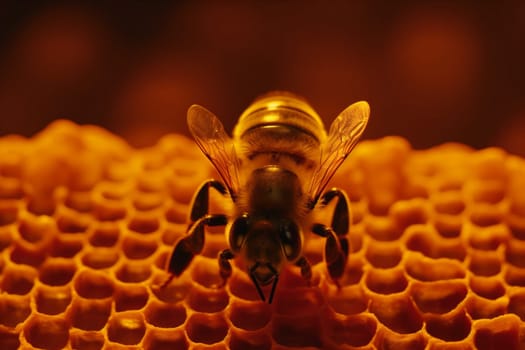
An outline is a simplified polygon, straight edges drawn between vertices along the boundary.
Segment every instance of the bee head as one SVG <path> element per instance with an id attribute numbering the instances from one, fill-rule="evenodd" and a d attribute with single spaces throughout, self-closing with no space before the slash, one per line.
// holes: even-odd
<path id="1" fill-rule="evenodd" d="M 240 252 L 243 256 L 248 266 L 248 272 L 257 289 L 262 301 L 266 300 L 260 287 L 272 284 L 272 288 L 269 298 L 269 302 L 271 303 L 280 272 L 284 263 L 288 261 L 294 261 L 300 256 L 302 245 L 302 237 L 296 223 L 291 220 L 270 220 L 263 218 L 250 219 L 247 214 L 241 216 L 234 221 L 230 230 L 230 246 L 234 252 Z"/>

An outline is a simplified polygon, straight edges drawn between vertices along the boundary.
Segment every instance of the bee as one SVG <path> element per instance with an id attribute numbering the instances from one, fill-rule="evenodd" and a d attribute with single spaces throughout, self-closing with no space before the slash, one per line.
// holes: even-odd
<path id="1" fill-rule="evenodd" d="M 188 127 L 197 144 L 216 169 L 222 181 L 212 179 L 204 182 L 196 192 L 191 205 L 190 220 L 187 234 L 176 243 L 167 264 L 167 271 L 171 274 L 165 285 L 185 271 L 196 254 L 200 254 L 204 248 L 206 226 L 226 226 L 226 236 L 229 248 L 220 252 L 217 260 L 223 287 L 232 273 L 231 260 L 238 256 L 243 257 L 249 275 L 262 301 L 267 301 L 262 287 L 272 284 L 267 303 L 272 302 L 280 274 L 285 264 L 293 264 L 299 267 L 303 278 L 309 283 L 312 277 L 311 265 L 303 254 L 306 231 L 326 238 L 324 257 L 330 278 L 337 284 L 344 272 L 349 252 L 348 234 L 350 223 L 349 201 L 344 191 L 336 188 L 326 189 L 328 182 L 353 149 L 367 125 L 370 110 L 367 102 L 363 101 L 355 103 L 343 110 L 333 122 L 327 133 L 319 116 L 304 99 L 287 92 L 273 92 L 256 99 L 241 115 L 233 132 L 233 138 L 229 137 L 220 121 L 213 113 L 198 105 L 190 106 L 187 116 Z M 208 212 L 209 193 L 212 189 L 231 199 L 234 208 L 232 217 L 223 214 L 212 214 Z M 336 200 L 331 225 L 312 222 L 311 214 L 314 208 L 324 206 Z"/>

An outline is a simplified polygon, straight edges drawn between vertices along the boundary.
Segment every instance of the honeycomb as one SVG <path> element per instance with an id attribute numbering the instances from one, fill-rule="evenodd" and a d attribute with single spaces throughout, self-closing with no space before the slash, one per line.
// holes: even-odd
<path id="1" fill-rule="evenodd" d="M 216 287 L 220 281 L 216 256 L 226 245 L 222 227 L 208 230 L 204 253 L 196 258 L 185 273 L 163 288 L 158 288 L 167 277 L 165 266 L 175 242 L 185 234 L 190 201 L 197 186 L 215 173 L 192 141 L 180 135 L 167 135 L 150 148 L 136 149 L 99 127 L 79 126 L 64 120 L 56 122 L 31 139 L 8 135 L 0 139 L 0 348 L 91 349 L 308 349 L 525 349 L 525 160 L 495 148 L 476 151 L 460 144 L 447 144 L 423 151 L 414 151 L 406 140 L 396 137 L 361 142 L 333 179 L 333 184 L 347 190 L 352 206 L 351 255 L 339 289 L 329 280 L 323 258 L 324 239 L 311 237 L 305 253 L 313 265 L 313 286 L 306 286 L 296 266 L 284 269 L 272 305 L 262 302 L 239 261 L 235 261 L 233 275 L 224 288 Z M 209 203 L 215 213 L 229 210 L 227 201 L 215 195 Z M 318 219 L 330 221 L 330 208 L 325 208 Z"/>

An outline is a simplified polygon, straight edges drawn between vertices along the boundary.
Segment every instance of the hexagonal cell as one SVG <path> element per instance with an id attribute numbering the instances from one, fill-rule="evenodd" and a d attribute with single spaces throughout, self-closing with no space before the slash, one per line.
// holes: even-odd
<path id="1" fill-rule="evenodd" d="M 286 315 L 277 315 L 273 317 L 271 327 L 272 325 L 272 337 L 277 344 L 290 347 L 310 347 L 321 348 L 323 344 L 321 333 L 322 325 L 318 312 L 313 315 L 303 315 L 298 317 Z"/>
<path id="2" fill-rule="evenodd" d="M 143 161 L 144 161 L 143 166 L 144 171 L 137 175 L 135 187 L 139 191 L 146 194 L 150 193 L 161 192 L 165 190 L 165 176 L 163 171 L 166 164 L 163 155 L 156 153 L 155 155 L 161 157 L 155 157 L 159 158 L 154 160 L 154 166 L 152 167 L 149 166 L 151 163 L 147 157 L 151 156 L 147 154 Z"/>
<path id="3" fill-rule="evenodd" d="M 173 279 L 168 285 L 163 286 L 169 277 L 170 276 L 165 274 L 155 276 L 152 282 L 151 286 L 151 290 L 156 297 L 160 300 L 169 303 L 175 303 L 184 300 L 189 294 L 193 289 L 193 283 L 191 279 L 187 278 L 187 276 L 182 276 L 178 278 Z"/>
<path id="4" fill-rule="evenodd" d="M 51 193 L 39 193 L 27 198 L 26 204 L 26 210 L 31 213 L 37 216 L 53 216 L 56 209 L 56 203 Z"/>
<path id="5" fill-rule="evenodd" d="M 296 315 L 294 316 L 304 315 L 312 313 L 317 313 L 320 308 L 325 302 L 324 298 L 320 289 L 313 287 L 309 287 L 290 289 L 278 288 L 273 302 L 274 306 L 274 313 L 282 315 Z"/>
<path id="6" fill-rule="evenodd" d="M 413 226 L 408 228 L 406 234 L 407 239 L 405 244 L 408 250 L 419 252 L 430 258 L 448 258 L 463 261 L 467 254 L 466 249 L 462 240 L 458 238 L 451 238 L 447 239 L 440 237 L 428 226 Z"/>
<path id="7" fill-rule="evenodd" d="M 463 309 L 444 315 L 430 315 L 426 317 L 426 331 L 432 336 L 447 341 L 459 341 L 467 338 L 471 330 L 471 321 L 464 310 Z"/>
<path id="8" fill-rule="evenodd" d="M 506 185 L 504 181 L 492 181 L 476 181 L 470 182 L 470 186 L 469 190 L 473 201 L 479 203 L 496 204 L 500 202 L 505 198 L 506 192 Z"/>
<path id="9" fill-rule="evenodd" d="M 372 317 L 368 315 L 353 315 L 341 317 L 340 315 L 331 315 L 324 320 L 322 326 L 328 339 L 339 347 L 343 345 L 349 345 L 353 347 L 361 347 L 369 344 L 376 334 L 377 328 L 377 321 Z"/>
<path id="10" fill-rule="evenodd" d="M 396 224 L 399 229 L 403 230 L 409 226 L 419 224 L 423 224 L 427 222 L 429 218 L 429 211 L 427 207 L 427 202 L 422 199 L 413 199 L 411 200 L 402 200 L 398 201 L 391 206 L 390 210 L 389 215 L 391 215 Z"/>
<path id="11" fill-rule="evenodd" d="M 335 289 L 334 292 L 324 292 L 329 307 L 335 312 L 344 315 L 358 314 L 365 311 L 368 306 L 368 298 L 364 292 L 361 284 L 357 284 L 343 287 L 339 289 Z"/>
<path id="12" fill-rule="evenodd" d="M 411 285 L 410 294 L 416 305 L 422 313 L 445 314 L 458 307 L 459 304 L 466 298 L 468 290 L 466 285 L 464 283 L 456 281 L 435 281 L 431 282 L 415 282 Z"/>
<path id="13" fill-rule="evenodd" d="M 15 235 L 16 237 L 15 231 L 12 227 L 6 226 L 8 227 L 0 227 L 0 252 L 4 250 L 6 248 L 12 245 Z"/>
<path id="14" fill-rule="evenodd" d="M 38 348 L 53 349 L 63 349 L 67 344 L 69 340 L 69 324 L 64 318 L 53 316 L 33 315 L 27 322 L 24 328 L 24 335 L 27 341 L 33 346 Z"/>
<path id="15" fill-rule="evenodd" d="M 56 315 L 64 312 L 71 302 L 72 298 L 71 292 L 71 288 L 68 286 L 51 287 L 44 285 L 40 285 L 37 289 L 35 298 L 36 306 L 38 312 L 50 315 Z"/>
<path id="16" fill-rule="evenodd" d="M 96 271 L 90 270 L 83 270 L 79 272 L 74 280 L 74 287 L 77 293 L 82 297 L 89 299 L 101 299 L 108 298 L 112 296 L 114 291 L 114 286 L 113 281 L 107 274 Z"/>
<path id="17" fill-rule="evenodd" d="M 111 308 L 112 300 L 108 298 L 104 300 L 86 299 L 76 297 L 73 301 L 70 310 L 68 311 L 73 326 L 80 329 L 88 331 L 98 331 L 105 327 L 111 312 Z"/>
<path id="18" fill-rule="evenodd" d="M 61 233 L 65 233 L 78 234 L 85 233 L 89 226 L 92 219 L 88 216 L 80 214 L 73 212 L 68 213 L 63 211 L 56 220 L 56 224 L 58 229 Z"/>
<path id="19" fill-rule="evenodd" d="M 509 265 L 507 263 L 503 271 L 503 277 L 505 282 L 511 286 L 514 286 L 525 287 L 525 269 L 519 268 L 512 265 Z"/>
<path id="20" fill-rule="evenodd" d="M 423 328 L 423 319 L 409 296 L 405 293 L 400 295 L 390 295 L 386 296 L 382 295 L 376 295 L 371 298 L 369 309 L 377 318 L 381 323 L 393 331 L 402 334 L 414 333 Z"/>
<path id="21" fill-rule="evenodd" d="M 103 247 L 101 248 L 97 248 L 91 249 L 82 254 L 81 260 L 82 264 L 88 267 L 95 269 L 105 269 L 116 265 L 120 257 L 119 253 L 116 249 L 112 248 L 107 248 Z"/>
<path id="22" fill-rule="evenodd" d="M 364 219 L 365 230 L 367 234 L 373 238 L 378 241 L 395 241 L 399 239 L 403 233 L 403 230 L 399 228 L 394 220 L 390 217 L 383 217 L 367 215 Z"/>
<path id="23" fill-rule="evenodd" d="M 503 213 L 499 206 L 491 205 L 487 205 L 477 204 L 470 209 L 470 213 L 469 218 L 472 223 L 477 226 L 482 227 L 494 226 L 502 222 L 503 218 Z"/>
<path id="24" fill-rule="evenodd" d="M 84 241 L 82 235 L 59 235 L 61 236 L 56 236 L 52 243 L 52 245 L 49 254 L 54 257 L 72 258 L 83 249 Z"/>
<path id="25" fill-rule="evenodd" d="M 234 272 L 228 281 L 229 288 L 232 295 L 238 298 L 249 301 L 259 301 L 260 298 L 255 287 L 252 282 L 246 274 L 239 271 L 236 272 L 234 268 Z"/>
<path id="26" fill-rule="evenodd" d="M 158 350 L 171 350 L 175 349 L 179 350 L 185 350 L 189 348 L 189 344 L 187 339 L 182 329 L 172 330 L 174 329 L 148 329 L 144 338 L 143 344 L 145 349 Z"/>
<path id="27" fill-rule="evenodd" d="M 172 202 L 171 206 L 166 210 L 165 215 L 166 220 L 171 223 L 178 224 L 183 224 L 187 223 L 188 219 L 188 205 L 177 202 Z"/>
<path id="28" fill-rule="evenodd" d="M 24 295 L 30 293 L 34 285 L 34 281 L 37 275 L 37 273 L 35 269 L 29 266 L 23 265 L 8 264 L 3 271 L 2 274 L 3 277 L 0 284 L 0 291 L 10 294 Z"/>
<path id="29" fill-rule="evenodd" d="M 214 289 L 221 285 L 223 281 L 220 275 L 218 266 L 217 259 L 206 258 L 201 256 L 194 257 L 194 259 L 190 267 L 191 275 L 193 281 L 206 288 L 210 288 Z"/>
<path id="30" fill-rule="evenodd" d="M 190 340 L 196 343 L 212 344 L 222 342 L 228 333 L 228 324 L 222 314 L 210 314 L 198 313 L 196 312 L 191 315 L 186 324 L 186 331 Z"/>
<path id="31" fill-rule="evenodd" d="M 499 276 L 491 277 L 482 277 L 472 276 L 469 280 L 469 284 L 472 291 L 478 295 L 485 298 L 490 299 L 496 299 L 505 295 L 506 291 L 505 286 L 501 282 Z"/>
<path id="32" fill-rule="evenodd" d="M 234 326 L 242 330 L 253 331 L 263 328 L 270 322 L 272 315 L 271 308 L 269 304 L 261 302 L 248 302 L 241 300 L 234 300 L 229 307 L 229 318 Z"/>
<path id="33" fill-rule="evenodd" d="M 39 279 L 41 282 L 50 286 L 60 286 L 68 284 L 73 278 L 76 272 L 76 266 L 74 262 L 70 260 L 61 258 L 57 258 L 53 259 L 47 259 L 44 264 L 40 267 L 39 274 Z"/>
<path id="34" fill-rule="evenodd" d="M 480 250 L 493 251 L 497 249 L 500 245 L 505 243 L 509 238 L 510 233 L 507 227 L 501 223 L 497 225 L 483 228 L 472 225 L 468 225 L 468 230 L 465 230 L 463 237 L 466 237 L 469 245 L 474 248 Z"/>
<path id="35" fill-rule="evenodd" d="M 202 312 L 211 313 L 215 313 L 225 309 L 229 303 L 229 296 L 224 288 L 215 290 L 211 289 L 197 288 L 196 286 L 189 295 L 189 297 L 187 300 L 188 305 L 192 310 Z"/>
<path id="36" fill-rule="evenodd" d="M 119 238 L 120 234 L 120 228 L 113 223 L 109 222 L 99 223 L 94 229 L 92 234 L 89 239 L 89 243 L 93 246 L 98 247 L 111 247 L 115 246 Z"/>
<path id="37" fill-rule="evenodd" d="M 19 179 L 11 177 L 0 176 L 0 199 L 19 199 L 24 197 L 24 191 L 22 183 Z"/>
<path id="38" fill-rule="evenodd" d="M 30 296 L 8 295 L 3 295 L 0 299 L 0 325 L 3 325 L 7 327 L 13 328 L 19 324 L 24 322 L 28 318 L 32 311 L 30 304 Z"/>
<path id="39" fill-rule="evenodd" d="M 145 318 L 148 324 L 150 324 L 156 327 L 165 328 L 175 328 L 181 325 L 185 322 L 187 317 L 186 308 L 179 303 L 175 304 L 161 302 L 153 300 L 148 303 L 144 312 Z"/>
<path id="40" fill-rule="evenodd" d="M 126 208 L 122 202 L 114 200 L 100 199 L 94 202 L 93 211 L 96 219 L 100 221 L 114 221 L 121 220 L 125 218 L 127 214 Z"/>
<path id="41" fill-rule="evenodd" d="M 118 285 L 114 295 L 115 309 L 117 312 L 131 310 L 135 310 L 142 309 L 146 304 L 149 298 L 148 290 L 144 286 L 138 285 Z"/>
<path id="42" fill-rule="evenodd" d="M 0 329 L 0 348 L 4 350 L 16 350 L 20 349 L 20 347 L 19 332 L 13 330 L 5 329 Z"/>
<path id="43" fill-rule="evenodd" d="M 405 266 L 405 271 L 412 277 L 418 280 L 425 282 L 463 278 L 465 277 L 465 271 L 462 265 L 458 261 L 447 259 L 432 259 L 415 254 L 410 254 L 406 253 Z"/>
<path id="44" fill-rule="evenodd" d="M 72 349 L 85 350 L 99 350 L 103 348 L 105 343 L 105 335 L 101 332 L 89 331 L 85 331 L 76 329 L 72 329 L 70 332 L 70 341 Z"/>
<path id="45" fill-rule="evenodd" d="M 128 283 L 135 283 L 142 282 L 146 280 L 150 277 L 152 273 L 151 269 L 151 265 L 144 261 L 127 261 L 119 266 L 118 270 L 116 272 L 116 276 L 120 281 Z"/>
<path id="46" fill-rule="evenodd" d="M 469 256 L 469 270 L 474 274 L 478 276 L 494 276 L 499 274 L 501 270 L 501 263 L 499 253 L 496 251 L 482 251 L 471 248 Z"/>
<path id="47" fill-rule="evenodd" d="M 394 267 L 400 263 L 402 256 L 401 247 L 398 242 L 381 242 L 370 240 L 366 250 L 365 256 L 368 262 L 375 267 L 380 268 L 390 268 Z"/>
<path id="48" fill-rule="evenodd" d="M 525 321 L 525 291 L 520 289 L 518 290 L 513 292 L 509 294 L 508 312 L 516 315 L 523 321 Z"/>
<path id="49" fill-rule="evenodd" d="M 427 339 L 423 333 L 424 332 L 419 332 L 411 334 L 399 334 L 399 333 L 390 331 L 388 328 L 379 328 L 377 332 L 374 342 L 377 349 L 385 349 L 408 350 L 422 350 L 426 349 L 427 343 Z"/>
<path id="50" fill-rule="evenodd" d="M 477 349 L 481 350 L 500 349 L 519 349 L 521 345 L 521 333 L 520 329 L 522 326 L 517 318 L 512 315 L 507 315 L 491 320 L 482 320 L 476 324 L 473 342 Z"/>
<path id="51" fill-rule="evenodd" d="M 515 239 L 509 239 L 505 244 L 505 258 L 507 262 L 517 267 L 525 268 L 525 242 Z"/>
<path id="52" fill-rule="evenodd" d="M 505 222 L 507 227 L 509 228 L 510 232 L 514 238 L 521 240 L 525 240 L 525 214 L 518 214 L 508 213 L 505 217 Z"/>
<path id="53" fill-rule="evenodd" d="M 507 301 L 502 298 L 495 300 L 490 300 L 473 294 L 468 297 L 466 304 L 466 309 L 468 313 L 473 320 L 486 319 L 490 319 L 498 317 L 507 313 Z"/>
<path id="54" fill-rule="evenodd" d="M 377 269 L 371 268 L 365 276 L 365 283 L 368 289 L 373 292 L 381 294 L 389 294 L 398 293 L 403 291 L 408 287 L 408 282 L 403 270 L 398 268 L 388 269 Z"/>
<path id="55" fill-rule="evenodd" d="M 92 197 L 92 193 L 89 191 L 69 191 L 64 201 L 64 205 L 69 208 L 81 213 L 85 213 L 91 211 L 93 207 Z"/>
<path id="56" fill-rule="evenodd" d="M 149 237 L 139 237 L 136 235 L 127 234 L 123 239 L 122 244 L 122 249 L 127 258 L 132 259 L 138 259 L 142 260 L 152 255 L 157 249 L 158 245 L 156 239 Z"/>
<path id="57" fill-rule="evenodd" d="M 152 233 L 158 230 L 160 225 L 157 216 L 148 215 L 144 214 L 140 215 L 137 214 L 130 220 L 127 226 L 129 230 L 139 233 L 143 234 L 147 234 Z"/>
<path id="58" fill-rule="evenodd" d="M 18 205 L 16 201 L 8 200 L 0 200 L 0 226 L 3 226 L 11 224 L 17 221 L 18 217 Z M 1 179 L 0 182 L 1 184 Z"/>
<path id="59" fill-rule="evenodd" d="M 133 205 L 137 210 L 142 211 L 147 211 L 155 209 L 161 207 L 166 199 L 162 192 L 150 193 L 146 193 L 142 192 L 135 195 L 132 201 Z"/>
<path id="60" fill-rule="evenodd" d="M 445 214 L 453 216 L 458 216 L 464 212 L 466 205 L 461 192 L 437 192 L 431 197 L 431 201 L 434 209 L 437 213 L 441 214 Z"/>
<path id="61" fill-rule="evenodd" d="M 45 260 L 47 255 L 47 251 L 44 247 L 40 246 L 36 246 L 21 240 L 18 240 L 13 243 L 9 258 L 13 262 L 17 264 L 30 265 L 28 266 L 38 267 Z"/>
<path id="62" fill-rule="evenodd" d="M 49 238 L 52 233 L 52 220 L 48 217 L 44 216 L 40 217 L 36 217 L 25 214 L 19 221 L 18 227 L 18 231 L 21 237 L 26 241 L 30 243 L 37 243 L 44 240 Z"/>
<path id="63" fill-rule="evenodd" d="M 455 238 L 460 236 L 463 227 L 464 219 L 462 216 L 458 216 L 445 214 L 434 214 L 432 221 L 433 225 L 437 232 L 441 237 L 448 238 Z"/>
<path id="64" fill-rule="evenodd" d="M 246 349 L 261 350 L 270 350 L 272 347 L 272 341 L 270 337 L 267 333 L 263 332 L 252 332 L 235 329 L 232 329 L 228 344 L 230 350 L 242 350 Z"/>
<path id="65" fill-rule="evenodd" d="M 146 325 L 142 313 L 131 311 L 117 313 L 112 315 L 107 325 L 107 335 L 109 340 L 118 343 L 125 345 L 135 345 L 140 343 L 146 331 Z"/>

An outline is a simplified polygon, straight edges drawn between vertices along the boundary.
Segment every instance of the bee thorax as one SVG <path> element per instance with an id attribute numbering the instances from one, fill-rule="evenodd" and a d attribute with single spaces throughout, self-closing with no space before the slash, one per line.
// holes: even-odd
<path id="1" fill-rule="evenodd" d="M 302 188 L 298 176 L 294 173 L 278 166 L 266 166 L 252 171 L 247 183 L 248 203 L 249 212 L 253 213 L 258 216 L 267 217 L 292 217 L 296 208 L 302 197 Z"/>

